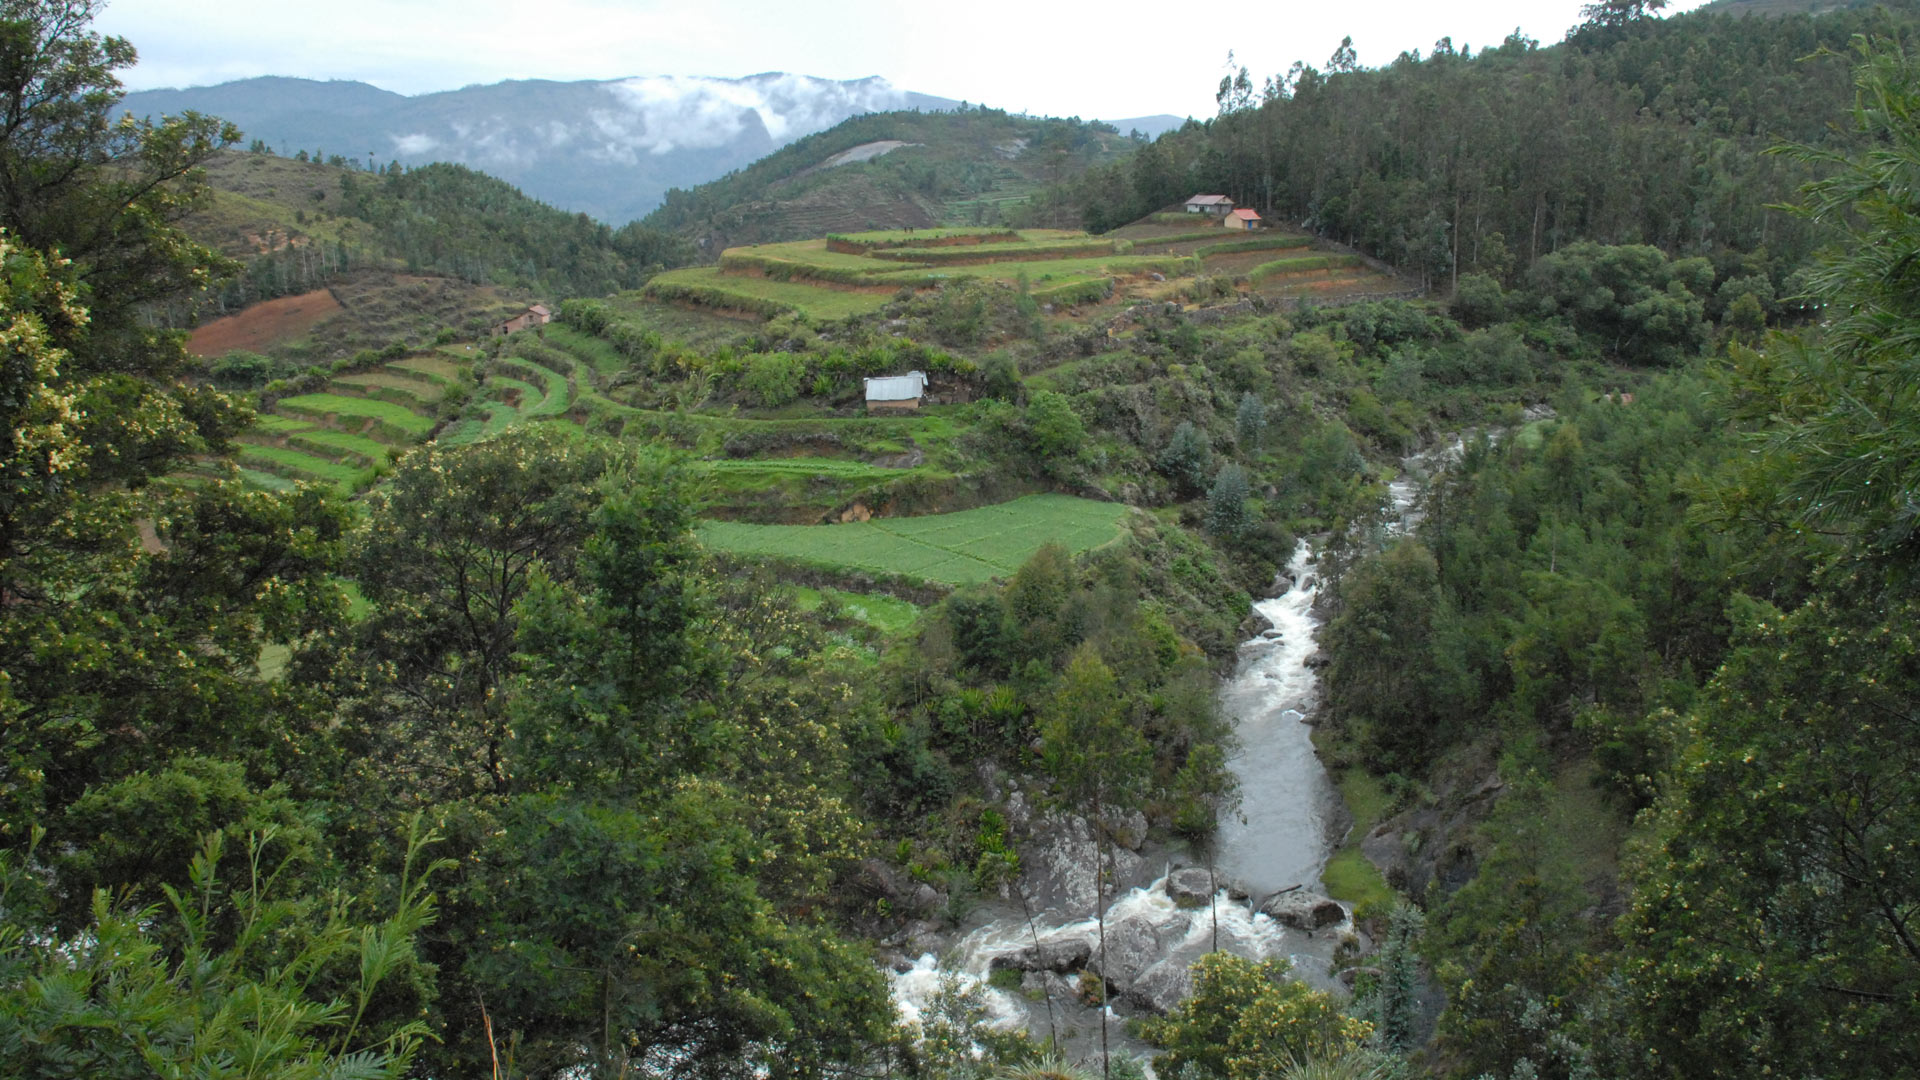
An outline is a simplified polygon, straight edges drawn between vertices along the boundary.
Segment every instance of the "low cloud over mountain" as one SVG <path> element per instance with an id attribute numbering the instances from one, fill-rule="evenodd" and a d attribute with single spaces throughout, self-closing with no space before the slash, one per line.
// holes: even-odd
<path id="1" fill-rule="evenodd" d="M 225 117 L 278 152 L 315 151 L 379 163 L 394 160 L 413 165 L 442 160 L 461 163 L 506 179 L 536 197 L 619 225 L 653 210 L 668 188 L 711 181 L 798 138 L 862 113 L 906 108 L 947 109 L 957 102 L 898 89 L 881 78 L 838 81 L 771 72 L 739 79 L 663 76 L 584 82 L 514 81 L 414 97 L 393 94 L 364 84 L 266 77 L 195 89 L 129 93 L 123 108 L 139 116 L 195 110 Z"/>

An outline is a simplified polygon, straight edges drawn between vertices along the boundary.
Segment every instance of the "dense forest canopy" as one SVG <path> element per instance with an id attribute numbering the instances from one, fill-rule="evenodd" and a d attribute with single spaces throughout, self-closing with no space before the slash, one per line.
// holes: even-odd
<path id="1" fill-rule="evenodd" d="M 1882 31 L 1912 20 L 1913 6 L 1897 3 L 1772 18 L 1739 17 L 1703 11 L 1669 18 L 1596 18 L 1549 46 L 1517 34 L 1479 48 L 1442 38 L 1424 57 L 1416 50 L 1379 69 L 1356 69 L 1348 48 L 1318 67 L 1302 64 L 1263 79 L 1243 69 L 1221 83 L 1218 117 L 1164 136 L 1126 161 L 1089 172 L 1071 191 L 1091 229 L 1109 229 L 1202 191 L 1218 191 L 1258 210 L 1369 251 L 1445 287 L 1469 272 L 1509 281 L 1543 255 L 1575 241 L 1655 245 L 1671 253 L 1745 260 L 1737 270 L 1721 265 L 1722 277 L 1760 274 L 1784 295 L 1795 291 L 1786 280 L 1821 241 L 1804 223 L 1777 210 L 1812 173 L 1799 160 L 1760 153 L 1779 140 L 1844 148 L 1857 139 L 1830 120 L 1851 101 L 1845 46 L 1854 34 Z"/>
<path id="2" fill-rule="evenodd" d="M 1235 803 L 1233 726 L 1216 699 L 1249 607 L 1308 536 L 1326 581 L 1319 747 L 1357 821 L 1326 875 L 1355 931 L 1334 956 L 1353 992 L 1315 990 L 1280 963 L 1214 952 L 1196 965 L 1189 999 L 1132 1028 L 1180 1077 L 1909 1077 L 1920 1059 L 1920 762 L 1916 759 L 1914 271 L 1920 84 L 1905 8 L 1770 20 L 1648 19 L 1647 4 L 1600 5 L 1566 42 L 1409 56 L 1381 71 L 1300 69 L 1259 100 L 1249 75 L 1226 80 L 1221 114 L 1052 193 L 1115 225 L 1206 187 L 1304 221 L 1455 286 L 1444 300 L 1281 306 L 1223 276 L 1095 321 L 1041 309 L 1024 280 L 900 290 L 876 316 L 772 318 L 681 341 L 682 311 L 627 296 L 569 301 L 552 327 L 474 348 L 417 438 L 370 469 L 364 490 L 242 482 L 231 445 L 288 386 L 240 396 L 209 388 L 159 315 L 238 270 L 180 230 L 208 194 L 200 168 L 238 135 L 204 116 L 105 126 L 133 47 L 89 29 L 97 0 L 13 0 L 0 7 L 0 73 L 20 121 L 0 130 L 0 1064 L 14 1076 L 980 1077 L 1130 1075 L 1139 1064 L 1109 1049 L 1108 976 L 1077 968 L 1071 1008 L 1097 1004 L 1098 1066 L 986 1021 L 980 989 L 953 977 L 916 1024 L 901 1022 L 876 951 L 962 925 L 974 903 L 1028 904 L 1024 841 L 1076 817 L 1090 847 L 1102 950 L 1119 849 L 1204 854 Z M 953 587 L 866 577 L 859 586 L 914 614 L 888 630 L 817 566 L 725 555 L 697 517 L 716 508 L 824 514 L 821 476 L 729 505 L 726 466 L 847 449 L 928 469 L 882 488 L 899 512 L 1041 491 L 1099 496 L 1114 512 L 1098 544 L 1041 544 L 1008 573 Z M 478 173 L 435 167 L 353 178 L 349 209 L 421 269 L 609 292 L 688 251 L 662 234 L 557 216 Z M 836 412 L 866 376 L 911 366 L 956 389 L 908 429 Z M 488 431 L 473 392 L 484 377 L 531 401 L 537 371 L 608 397 Z M 1425 462 L 1414 521 L 1391 514 L 1387 481 Z M 341 369 L 374 387 L 407 345 Z M 730 182 L 786 177 L 797 156 Z"/>

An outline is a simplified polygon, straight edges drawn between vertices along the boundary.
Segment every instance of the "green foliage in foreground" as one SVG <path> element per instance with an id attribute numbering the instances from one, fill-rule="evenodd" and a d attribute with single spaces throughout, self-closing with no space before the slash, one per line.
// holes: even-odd
<path id="1" fill-rule="evenodd" d="M 1150 1020 L 1143 1026 L 1146 1038 L 1166 1051 L 1155 1059 L 1156 1070 L 1177 1076 L 1190 1066 L 1205 1075 L 1231 1080 L 1254 1080 L 1286 1074 L 1288 1069 L 1311 1060 L 1338 1059 L 1357 1052 L 1373 1028 L 1368 1022 L 1343 1015 L 1333 997 L 1288 977 L 1286 960 L 1252 961 L 1229 953 L 1215 952 L 1202 957 L 1194 966 L 1194 994 L 1164 1018 Z"/>
<path id="2" fill-rule="evenodd" d="M 1044 545 L 1055 542 L 1076 553 L 1114 541 L 1125 506 L 1058 495 L 1033 495 L 999 505 L 949 514 L 819 526 L 758 525 L 732 522 L 706 522 L 699 531 L 704 543 L 732 554 L 782 558 L 810 564 L 893 575 L 954 585 L 972 584 L 1011 574 Z"/>
<path id="3" fill-rule="evenodd" d="M 436 899 L 427 890 L 428 877 L 453 865 L 444 859 L 425 866 L 423 852 L 439 838 L 417 831 L 409 839 L 394 911 L 376 924 L 360 926 L 340 908 L 316 912 L 300 898 L 283 895 L 291 861 L 274 830 L 253 834 L 239 860 L 225 860 L 223 835 L 210 833 L 193 859 L 185 888 L 167 893 L 167 903 L 136 910 L 117 904 L 105 889 L 95 891 L 85 929 L 67 938 L 35 931 L 49 916 L 38 877 L 0 851 L 0 900 L 8 918 L 0 927 L 0 1064 L 11 1077 L 141 1080 L 156 1076 L 233 1076 L 222 1067 L 244 1060 L 248 1076 L 285 1080 L 330 1077 L 399 1080 L 430 1031 L 424 1022 L 379 1026 L 369 1008 L 396 983 L 421 977 L 415 938 L 435 920 Z M 221 880 L 223 860 L 246 868 L 246 880 Z"/>

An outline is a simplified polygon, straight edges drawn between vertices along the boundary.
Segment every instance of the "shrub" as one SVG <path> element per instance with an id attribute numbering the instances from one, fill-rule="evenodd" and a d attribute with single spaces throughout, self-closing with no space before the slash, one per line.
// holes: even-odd
<path id="1" fill-rule="evenodd" d="M 1212 461 L 1211 449 L 1206 439 L 1190 421 L 1182 421 L 1157 459 L 1155 467 L 1174 484 L 1175 490 L 1184 497 L 1192 497 L 1207 487 Z"/>
<path id="2" fill-rule="evenodd" d="M 762 353 L 747 358 L 741 382 L 747 391 L 761 407 L 778 408 L 798 398 L 805 371 L 804 359 L 789 353 Z"/>
<path id="3" fill-rule="evenodd" d="M 1027 420 L 1035 452 L 1043 458 L 1058 458 L 1076 454 L 1085 440 L 1085 427 L 1066 396 L 1054 391 L 1043 390 L 1034 394 L 1027 410 Z"/>

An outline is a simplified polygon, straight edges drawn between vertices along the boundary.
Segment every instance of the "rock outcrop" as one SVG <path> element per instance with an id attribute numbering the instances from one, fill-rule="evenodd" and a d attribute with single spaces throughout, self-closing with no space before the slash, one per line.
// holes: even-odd
<path id="1" fill-rule="evenodd" d="M 1339 903 L 1319 894 L 1299 890 L 1279 893 L 1269 897 L 1260 905 L 1259 910 L 1286 926 L 1311 931 L 1339 924 L 1346 920 L 1347 913 Z"/>

